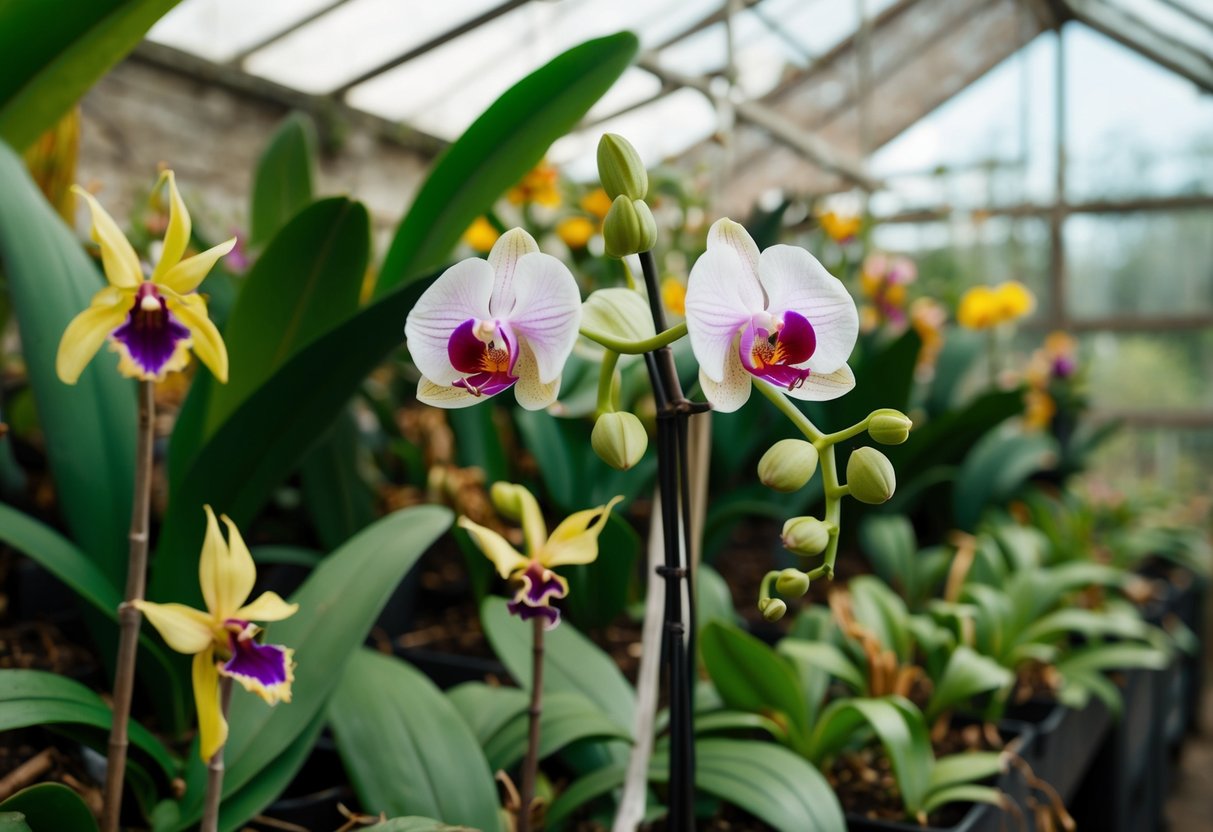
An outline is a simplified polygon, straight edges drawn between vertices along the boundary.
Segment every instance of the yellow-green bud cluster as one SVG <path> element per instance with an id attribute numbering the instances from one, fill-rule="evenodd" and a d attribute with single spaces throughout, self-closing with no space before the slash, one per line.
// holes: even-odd
<path id="1" fill-rule="evenodd" d="M 905 414 L 893 409 L 881 409 L 871 415 L 868 425 L 868 431 L 873 440 L 883 445 L 895 445 L 903 443 L 908 439 L 913 423 Z"/>
<path id="2" fill-rule="evenodd" d="M 774 623 L 780 620 L 787 613 L 787 605 L 783 600 L 772 598 L 762 598 L 758 604 L 759 610 L 766 621 Z"/>
<path id="3" fill-rule="evenodd" d="M 597 150 L 597 161 L 600 180 L 604 190 L 613 200 L 622 195 L 632 200 L 642 200 L 646 197 L 648 189 L 648 179 L 645 167 L 633 145 L 626 139 L 618 134 L 606 133 L 601 137 Z"/>
<path id="4" fill-rule="evenodd" d="M 862 447 L 855 450 L 848 459 L 847 472 L 847 484 L 852 496 L 863 503 L 875 505 L 883 503 L 892 497 L 896 488 L 896 478 L 892 464 L 884 454 L 872 447 Z"/>
<path id="5" fill-rule="evenodd" d="M 827 547 L 833 525 L 810 516 L 793 517 L 785 522 L 781 537 L 784 546 L 793 553 L 805 556 L 812 556 L 822 553 Z"/>
<path id="6" fill-rule="evenodd" d="M 768 487 L 780 492 L 792 492 L 801 488 L 812 478 L 818 463 L 818 450 L 810 443 L 800 439 L 786 439 L 778 441 L 763 455 L 758 464 L 758 475 L 761 482 Z"/>
<path id="7" fill-rule="evenodd" d="M 652 249 L 656 242 L 657 230 L 655 220 L 647 204 L 642 199 L 633 199 L 624 194 L 620 194 L 614 200 L 604 221 L 603 232 L 605 253 L 611 257 L 620 259 L 630 254 L 638 253 Z"/>
<path id="8" fill-rule="evenodd" d="M 591 436 L 591 444 L 596 454 L 610 466 L 619 470 L 628 470 L 639 462 L 647 449 L 648 435 L 639 418 L 630 412 L 608 412 L 599 416 L 595 423 Z"/>
<path id="9" fill-rule="evenodd" d="M 780 594 L 790 597 L 801 597 L 808 592 L 810 585 L 810 579 L 806 573 L 794 568 L 785 568 L 780 572 L 776 582 L 776 589 Z"/>

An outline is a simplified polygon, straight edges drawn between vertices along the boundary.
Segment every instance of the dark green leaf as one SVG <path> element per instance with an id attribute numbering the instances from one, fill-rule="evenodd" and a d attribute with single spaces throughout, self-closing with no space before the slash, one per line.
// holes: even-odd
<path id="1" fill-rule="evenodd" d="M 975 530 L 984 510 L 1011 497 L 1031 475 L 1056 463 L 1058 447 L 1052 436 L 1037 433 L 1004 435 L 991 432 L 974 446 L 958 474 L 953 491 L 955 522 L 958 528 L 971 532 Z"/>
<path id="2" fill-rule="evenodd" d="M 180 0 L 41 0 L 37 2 L 6 2 L 0 5 L 0 54 L 5 55 L 4 72 L 0 74 L 0 139 L 22 151 L 55 123 L 86 91 L 136 46 L 155 22 Z"/>
<path id="3" fill-rule="evenodd" d="M 313 199 L 313 160 L 315 156 L 315 130 L 310 118 L 302 113 L 293 113 L 282 122 L 260 157 L 255 174 L 251 200 L 249 244 L 258 247 L 268 241 Z"/>
<path id="4" fill-rule="evenodd" d="M 24 789 L 0 803 L 0 831 L 5 830 L 3 818 L 4 813 L 20 813 L 30 829 L 36 832 L 96 832 L 97 824 L 88 806 L 76 792 L 64 785 L 57 783 L 42 783 Z M 19 830 L 21 826 L 15 826 L 13 830 Z"/>
<path id="5" fill-rule="evenodd" d="M 593 40 L 563 53 L 506 91 L 442 156 L 419 191 L 413 205 L 397 231 L 380 273 L 376 292 L 381 294 L 441 265 L 470 223 L 490 208 L 494 201 L 539 162 L 551 144 L 574 127 L 631 63 L 638 49 L 638 39 L 630 33 L 625 32 Z"/>
<path id="6" fill-rule="evenodd" d="M 623 785 L 626 775 L 626 768 L 621 765 L 609 765 L 594 770 L 573 782 L 556 797 L 549 807 L 546 817 L 550 827 L 556 828 L 585 804 Z"/>
<path id="7" fill-rule="evenodd" d="M 630 732 L 624 730 L 582 695 L 562 690 L 545 697 L 542 711 L 539 756 L 541 760 L 577 741 L 591 739 L 613 739 L 631 742 Z M 530 716 L 525 711 L 527 705 L 524 700 L 524 707 L 502 726 L 483 746 L 485 755 L 492 770 L 510 769 L 522 759 L 526 752 Z"/>
<path id="8" fill-rule="evenodd" d="M 365 810 L 400 815 L 419 814 L 488 831 L 500 829 L 493 771 L 457 710 L 425 676 L 400 660 L 362 649 L 352 658 L 328 710 L 341 756 Z"/>
<path id="9" fill-rule="evenodd" d="M 589 564 L 567 567 L 562 570 L 569 582 L 570 589 L 567 601 L 569 616 L 580 626 L 587 628 L 606 626 L 618 616 L 627 605 L 637 562 L 641 554 L 641 539 L 625 518 L 614 511 L 608 519 L 599 539 L 599 557 Z"/>
<path id="10" fill-rule="evenodd" d="M 330 432 L 315 446 L 303 461 L 300 471 L 303 495 L 308 514 L 324 547 L 329 550 L 336 548 L 374 520 L 376 516 L 375 495 L 361 473 L 363 446 L 354 414 L 348 408 L 340 416 Z"/>

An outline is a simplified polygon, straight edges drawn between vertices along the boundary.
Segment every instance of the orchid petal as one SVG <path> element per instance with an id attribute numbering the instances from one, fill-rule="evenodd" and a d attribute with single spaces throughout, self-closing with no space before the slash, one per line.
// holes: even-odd
<path id="1" fill-rule="evenodd" d="M 517 551 L 499 533 L 478 524 L 465 517 L 460 517 L 456 524 L 467 531 L 475 544 L 494 565 L 502 578 L 507 578 L 514 573 L 525 568 L 530 561 Z"/>
<path id="2" fill-rule="evenodd" d="M 730 247 L 711 248 L 697 260 L 690 274 L 686 297 L 686 318 L 692 349 L 703 373 L 712 380 L 719 382 L 725 378 L 725 358 L 734 348 L 737 331 L 765 308 L 762 290 L 756 279 L 750 279 L 739 255 Z"/>
<path id="3" fill-rule="evenodd" d="M 826 401 L 838 398 L 855 388 L 856 383 L 854 374 L 848 365 L 844 364 L 833 373 L 825 374 L 811 372 L 802 384 L 791 390 L 780 388 L 788 397 L 808 401 Z"/>
<path id="4" fill-rule="evenodd" d="M 719 247 L 727 247 L 736 253 L 752 278 L 758 281 L 760 256 L 757 245 L 743 225 L 728 218 L 721 218 L 711 226 L 707 240 L 708 250 Z"/>
<path id="5" fill-rule="evenodd" d="M 252 557 L 237 527 L 227 515 L 221 515 L 221 519 L 228 529 L 227 557 L 221 564 L 218 574 L 218 597 L 222 606 L 217 611 L 222 618 L 237 617 L 231 614 L 245 605 L 256 581 L 256 568 Z"/>
<path id="6" fill-rule="evenodd" d="M 516 304 L 509 318 L 511 328 L 526 340 L 534 354 L 540 383 L 547 384 L 559 377 L 576 341 L 581 318 L 581 295 L 573 275 L 561 261 L 550 255 L 535 252 L 519 258 L 515 271 L 513 287 Z"/>
<path id="7" fill-rule="evenodd" d="M 419 382 L 416 396 L 419 402 L 435 407 L 445 409 L 455 409 L 471 406 L 484 401 L 484 397 L 474 395 L 462 387 L 447 386 L 438 384 L 423 376 Z"/>
<path id="8" fill-rule="evenodd" d="M 545 566 L 554 568 L 563 565 L 587 564 L 595 560 L 598 554 L 598 539 L 606 523 L 612 508 L 622 500 L 622 496 L 615 496 L 604 506 L 574 513 L 561 522 L 552 533 L 540 554 L 540 559 Z"/>
<path id="9" fill-rule="evenodd" d="M 59 377 L 65 384 L 75 384 L 85 368 L 109 336 L 122 325 L 134 303 L 133 294 L 129 291 L 107 286 L 96 293 L 89 306 L 72 320 L 62 336 L 56 360 L 56 370 Z"/>
<path id="10" fill-rule="evenodd" d="M 218 686 L 219 674 L 212 649 L 208 649 L 194 656 L 192 671 L 193 690 L 198 717 L 199 731 L 199 751 L 203 761 L 208 761 L 225 745 L 228 734 L 228 726 L 221 709 Z"/>
<path id="11" fill-rule="evenodd" d="M 775 317 L 790 309 L 808 318 L 816 337 L 816 348 L 807 365 L 815 373 L 831 373 L 844 364 L 854 348 L 858 334 L 858 313 L 853 299 L 842 282 L 829 273 L 812 254 L 804 249 L 785 245 L 775 245 L 762 252 L 759 262 L 759 276 L 769 300 L 768 309 Z"/>
<path id="12" fill-rule="evenodd" d="M 238 238 L 234 237 L 207 250 L 176 263 L 160 277 L 152 276 L 155 282 L 183 295 L 195 291 L 218 261 L 232 251 L 236 245 Z"/>
<path id="13" fill-rule="evenodd" d="M 557 375 L 553 381 L 545 384 L 539 381 L 539 373 L 535 358 L 527 342 L 521 340 L 518 358 L 514 370 L 518 379 L 514 387 L 516 401 L 526 410 L 544 410 L 555 402 L 559 394 L 561 383 L 561 376 Z"/>
<path id="14" fill-rule="evenodd" d="M 173 171 L 167 170 L 162 174 L 161 181 L 167 180 L 169 195 L 169 219 L 168 226 L 163 242 L 160 257 L 151 275 L 151 281 L 159 283 L 169 271 L 178 265 L 189 244 L 192 228 L 190 216 L 177 188 Z M 193 287 L 186 289 L 178 289 L 169 282 L 170 287 L 182 292 L 191 291 Z"/>
<path id="15" fill-rule="evenodd" d="M 139 600 L 132 602 L 144 615 L 170 648 L 182 654 L 197 654 L 207 649 L 213 642 L 214 638 L 212 628 L 215 620 L 205 613 L 178 603 L 161 604 Z"/>
<path id="16" fill-rule="evenodd" d="M 699 375 L 700 384 L 705 396 L 712 405 L 714 411 L 727 413 L 736 411 L 748 401 L 751 391 L 751 374 L 743 367 L 737 352 L 733 349 L 726 358 L 723 377 L 721 381 L 712 380 L 701 367 Z"/>
<path id="17" fill-rule="evenodd" d="M 257 694 L 269 705 L 291 701 L 291 684 L 294 680 L 293 650 L 279 645 L 261 645 L 252 640 L 251 635 L 241 634 L 240 638 L 232 639 L 232 657 L 218 669 L 220 674 L 236 680 L 249 692 Z"/>
<path id="18" fill-rule="evenodd" d="M 72 186 L 72 192 L 84 198 L 89 206 L 92 221 L 91 238 L 99 244 L 105 276 L 111 285 L 118 288 L 135 289 L 143 280 L 142 272 L 139 260 L 133 248 L 114 220 L 91 194 L 79 186 Z"/>
<path id="19" fill-rule="evenodd" d="M 165 301 L 170 311 L 175 314 L 189 330 L 193 341 L 192 348 L 197 357 L 207 366 L 218 381 L 226 383 L 228 376 L 228 356 L 224 342 L 218 330 L 208 316 L 205 300 L 198 294 L 175 295 L 166 293 Z"/>
<path id="20" fill-rule="evenodd" d="M 226 557 L 227 547 L 222 535 L 215 515 L 210 505 L 203 506 L 207 521 L 207 526 L 199 561 L 199 582 L 205 605 L 215 618 L 220 620 L 225 617 L 228 610 L 225 606 L 226 599 L 222 598 L 221 590 L 222 582 L 220 578 L 223 561 Z"/>
<path id="21" fill-rule="evenodd" d="M 235 612 L 233 618 L 250 621 L 272 622 L 283 620 L 295 614 L 299 608 L 298 604 L 285 602 L 276 592 L 268 591 L 262 594 L 256 599 Z"/>
<path id="22" fill-rule="evenodd" d="M 413 360 L 423 375 L 442 385 L 449 385 L 460 375 L 451 365 L 448 355 L 448 343 L 455 330 L 468 319 L 486 320 L 490 318 L 489 303 L 494 281 L 492 267 L 480 258 L 468 258 L 450 267 L 422 294 L 406 319 L 405 332 L 408 348 Z"/>
<path id="23" fill-rule="evenodd" d="M 489 316 L 498 317 L 507 316 L 516 307 L 514 282 L 520 260 L 528 254 L 540 252 L 538 244 L 530 234 L 521 228 L 513 228 L 503 234 L 497 239 L 489 253 L 487 261 L 493 272 L 492 290 L 488 305 Z"/>

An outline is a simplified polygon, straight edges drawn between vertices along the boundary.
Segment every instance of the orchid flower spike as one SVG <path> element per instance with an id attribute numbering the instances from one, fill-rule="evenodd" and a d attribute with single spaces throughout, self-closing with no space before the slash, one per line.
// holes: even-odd
<path id="1" fill-rule="evenodd" d="M 289 604 L 274 592 L 266 592 L 246 605 L 257 576 L 253 560 L 235 524 L 226 516 L 221 517 L 228 529 L 228 539 L 225 543 L 212 509 L 206 505 L 207 529 L 200 560 L 200 584 L 207 610 L 202 612 L 181 604 L 161 604 L 144 601 L 133 602 L 173 650 L 193 656 L 193 686 L 199 721 L 201 758 L 208 761 L 226 742 L 228 727 L 220 706 L 218 683 L 221 675 L 237 680 L 246 690 L 257 694 L 270 705 L 290 701 L 294 667 L 293 649 L 255 641 L 260 629 L 252 621 L 270 622 L 283 620 L 297 612 L 298 604 Z"/>
<path id="2" fill-rule="evenodd" d="M 514 598 L 507 606 L 510 612 L 525 621 L 541 615 L 544 619 L 545 628 L 550 630 L 560 623 L 560 610 L 550 605 L 553 600 L 566 597 L 568 590 L 568 582 L 551 570 L 560 566 L 592 563 L 598 556 L 598 538 L 607 521 L 611 510 L 623 498 L 618 495 L 603 506 L 574 513 L 560 523 L 549 536 L 539 507 L 533 495 L 521 486 L 498 482 L 494 487 L 495 503 L 505 492 L 505 497 L 518 508 L 517 515 L 523 526 L 528 555 L 521 554 L 501 535 L 464 517 L 459 518 L 458 525 L 469 533 L 474 543 L 493 563 L 502 578 L 517 582 L 519 586 Z"/>
<path id="3" fill-rule="evenodd" d="M 124 375 L 147 381 L 161 381 L 167 373 L 185 368 L 191 348 L 221 383 L 228 379 L 228 357 L 222 338 L 207 314 L 205 299 L 195 291 L 217 261 L 235 248 L 236 237 L 183 260 L 191 235 L 191 219 L 176 186 L 173 171 L 164 171 L 161 181 L 167 181 L 169 196 L 169 221 L 159 260 L 146 280 L 138 256 L 118 226 L 96 199 L 77 185 L 72 190 L 87 201 L 92 216 L 92 239 L 99 244 L 104 273 L 109 285 L 98 291 L 87 308 L 72 320 L 61 339 L 55 368 L 62 382 L 73 385 L 107 338 L 121 357 L 118 368 Z"/>
<path id="4" fill-rule="evenodd" d="M 821 401 L 837 398 L 855 387 L 854 375 L 846 363 L 858 336 L 858 313 L 848 290 L 805 249 L 784 245 L 772 246 L 761 253 L 742 225 L 725 218 L 713 223 L 708 236 L 707 249 L 691 270 L 686 297 L 686 320 L 692 348 L 700 367 L 700 382 L 706 396 L 718 412 L 734 412 L 749 399 L 752 378 L 781 388 L 792 398 Z"/>
<path id="5" fill-rule="evenodd" d="M 518 403 L 529 410 L 541 410 L 557 400 L 563 368 L 577 339 L 581 312 L 581 294 L 571 273 L 558 258 L 540 252 L 536 241 L 525 231 L 516 227 L 501 236 L 492 247 L 487 259 L 469 258 L 449 268 L 425 291 L 407 318 L 405 329 L 408 348 L 422 375 L 417 394 L 419 401 L 442 408 L 467 407 L 513 386 Z"/>

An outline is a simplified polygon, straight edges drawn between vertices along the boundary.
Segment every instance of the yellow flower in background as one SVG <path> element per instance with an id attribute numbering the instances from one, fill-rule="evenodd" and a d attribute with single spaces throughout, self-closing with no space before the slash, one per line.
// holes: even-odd
<path id="1" fill-rule="evenodd" d="M 605 218 L 612 204 L 612 200 L 603 188 L 599 187 L 583 196 L 580 201 L 581 208 L 601 220 Z"/>
<path id="2" fill-rule="evenodd" d="M 677 315 L 685 317 L 686 308 L 685 304 L 687 288 L 684 282 L 673 276 L 668 276 L 662 281 L 661 289 L 662 302 L 669 311 Z"/>
<path id="3" fill-rule="evenodd" d="M 999 317 L 1002 322 L 1013 321 L 1029 315 L 1035 307 L 1035 299 L 1030 290 L 1020 282 L 1012 280 L 1000 284 L 995 290 L 996 299 Z"/>
<path id="4" fill-rule="evenodd" d="M 279 645 L 263 644 L 255 639 L 262 630 L 252 622 L 278 622 L 295 614 L 299 605 L 286 602 L 274 592 L 266 592 L 246 604 L 256 581 L 256 571 L 253 559 L 236 526 L 227 516 L 221 517 L 229 532 L 225 541 L 211 507 L 205 505 L 207 528 L 199 563 L 199 578 L 206 611 L 175 603 L 133 602 L 173 650 L 193 657 L 193 686 L 199 721 L 201 759 L 208 760 L 225 744 L 229 729 L 220 705 L 219 676 L 230 677 L 271 705 L 290 701 L 294 671 L 293 650 Z"/>
<path id="5" fill-rule="evenodd" d="M 488 253 L 501 235 L 485 216 L 479 216 L 463 234 L 463 241 L 479 253 Z"/>
<path id="6" fill-rule="evenodd" d="M 521 181 L 507 192 L 507 199 L 512 203 L 518 205 L 533 203 L 550 207 L 558 207 L 562 201 L 559 185 L 559 174 L 556 168 L 542 160 L 538 165 L 526 174 Z"/>
<path id="7" fill-rule="evenodd" d="M 147 381 L 161 381 L 166 373 L 182 369 L 188 362 L 190 348 L 221 382 L 227 381 L 228 357 L 222 337 L 207 315 L 206 301 L 196 290 L 217 261 L 235 248 L 235 237 L 206 251 L 183 259 L 191 238 L 191 219 L 170 170 L 163 173 L 160 181 L 168 183 L 170 212 L 160 257 L 146 280 L 137 254 L 116 223 L 92 195 L 77 185 L 71 191 L 88 202 L 92 219 L 92 238 L 99 246 L 104 273 L 109 285 L 98 291 L 87 308 L 73 319 L 61 338 L 56 364 L 57 374 L 66 383 L 73 385 L 107 339 L 120 355 L 119 370 L 125 375 Z"/>
<path id="8" fill-rule="evenodd" d="M 1049 426 L 1057 410 L 1055 401 L 1049 393 L 1042 389 L 1032 388 L 1025 392 L 1025 405 L 1024 426 L 1033 430 L 1043 430 Z"/>
<path id="9" fill-rule="evenodd" d="M 921 297 L 911 303 L 909 311 L 911 324 L 919 336 L 922 345 L 920 350 L 918 366 L 928 366 L 933 364 L 943 346 L 943 328 L 947 318 L 947 313 L 943 305 L 933 298 Z"/>
<path id="10" fill-rule="evenodd" d="M 840 244 L 853 240 L 858 234 L 862 226 L 862 219 L 859 215 L 841 214 L 831 210 L 820 214 L 818 218 L 820 226 L 831 239 Z"/>
<path id="11" fill-rule="evenodd" d="M 597 228 L 595 224 L 586 217 L 578 216 L 573 216 L 560 221 L 557 225 L 555 230 L 560 239 L 571 249 L 580 249 L 585 247 L 596 232 Z"/>
<path id="12" fill-rule="evenodd" d="M 26 165 L 32 177 L 49 202 L 71 226 L 74 222 L 76 202 L 70 187 L 75 180 L 80 136 L 80 108 L 78 104 L 41 136 L 25 152 L 24 157 Z"/>

